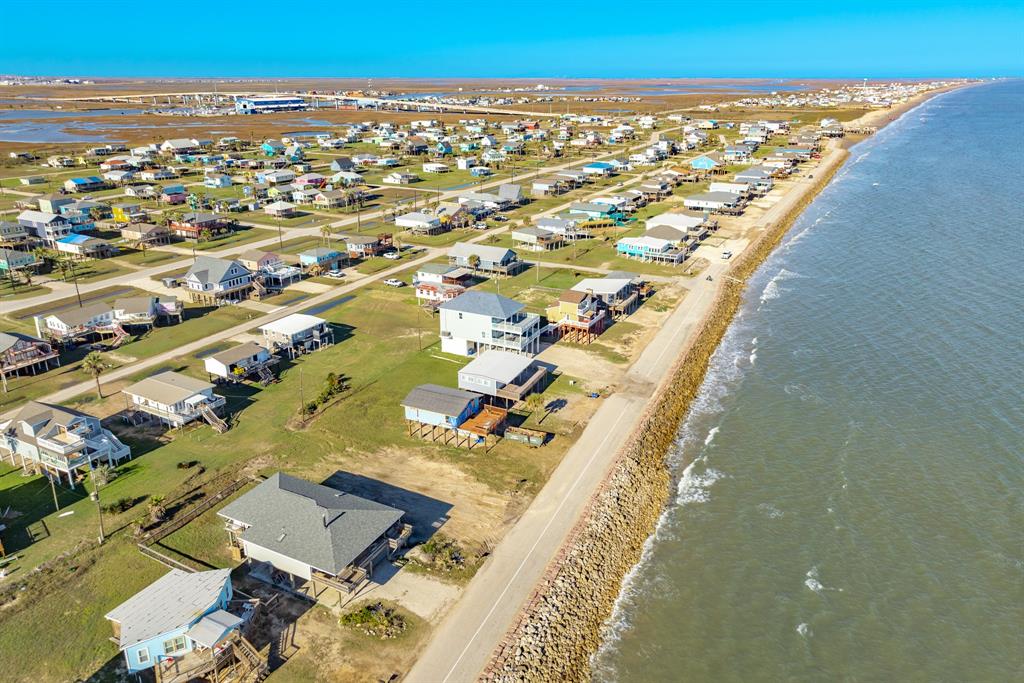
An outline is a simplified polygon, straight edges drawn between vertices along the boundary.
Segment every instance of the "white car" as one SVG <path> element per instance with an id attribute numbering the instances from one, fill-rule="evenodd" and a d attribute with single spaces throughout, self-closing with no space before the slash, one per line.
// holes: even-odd
<path id="1" fill-rule="evenodd" d="M 394 278 L 384 279 L 383 284 L 392 287 L 402 287 L 406 284 L 402 281 Z"/>
<path id="2" fill-rule="evenodd" d="M 383 254 L 383 258 L 391 260 L 399 260 L 402 256 L 396 251 L 391 251 Z"/>
<path id="3" fill-rule="evenodd" d="M 334 269 L 327 272 L 327 277 L 335 279 L 339 279 L 344 277 L 344 272 L 339 269 Z"/>
<path id="4" fill-rule="evenodd" d="M 727 260 L 731 258 L 733 254 L 732 253 L 732 252 L 727 250 L 722 252 L 721 257 L 723 260 Z"/>

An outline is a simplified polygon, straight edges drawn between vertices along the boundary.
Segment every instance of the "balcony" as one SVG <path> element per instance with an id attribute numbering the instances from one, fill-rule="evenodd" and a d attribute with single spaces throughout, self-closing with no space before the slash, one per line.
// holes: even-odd
<path id="1" fill-rule="evenodd" d="M 539 328 L 540 316 L 531 313 L 525 315 L 517 321 L 504 321 L 492 323 L 492 330 L 497 332 L 508 333 L 523 336 L 531 336 L 537 332 Z"/>
<path id="2" fill-rule="evenodd" d="M 50 438 L 38 438 L 37 442 L 40 447 L 57 454 L 64 456 L 83 450 L 87 444 L 83 436 L 68 432 L 62 432 Z"/>

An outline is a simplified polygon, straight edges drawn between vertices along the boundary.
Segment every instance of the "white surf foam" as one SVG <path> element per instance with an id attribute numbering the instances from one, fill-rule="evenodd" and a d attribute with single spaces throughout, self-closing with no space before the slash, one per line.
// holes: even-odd
<path id="1" fill-rule="evenodd" d="M 720 429 L 718 426 L 714 426 L 709 432 L 705 439 L 704 444 L 706 446 L 710 445 L 719 431 Z"/>
<path id="2" fill-rule="evenodd" d="M 797 633 L 801 636 L 806 638 L 814 634 L 811 633 L 808 622 L 804 622 L 799 624 L 796 628 Z"/>

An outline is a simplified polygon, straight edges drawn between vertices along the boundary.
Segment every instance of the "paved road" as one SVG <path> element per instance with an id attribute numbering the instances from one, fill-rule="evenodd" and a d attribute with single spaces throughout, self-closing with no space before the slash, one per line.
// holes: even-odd
<path id="1" fill-rule="evenodd" d="M 727 276 L 728 263 L 719 259 L 722 248 L 738 253 L 747 246 L 747 241 L 731 240 L 721 248 L 701 247 L 697 251 L 711 262 L 705 273 L 714 279 L 698 278 L 683 301 L 629 369 L 622 387 L 602 404 L 542 490 L 470 582 L 461 598 L 434 634 L 406 679 L 410 683 L 468 683 L 476 680 L 505 635 L 611 467 L 628 434 L 637 426 L 645 407 L 670 366 L 690 342 L 713 303 L 718 287 Z M 779 219 L 801 200 L 813 179 L 806 176 L 763 215 L 759 225 L 767 225 Z M 831 154 L 812 173 L 816 175 L 840 161 L 838 154 Z"/>
<path id="2" fill-rule="evenodd" d="M 623 389 L 603 401 L 576 444 L 571 448 L 540 493 L 470 583 L 462 597 L 439 628 L 409 674 L 408 683 L 474 682 L 582 513 L 592 495 L 613 465 L 616 455 L 639 420 L 647 403 L 667 368 L 682 350 L 711 306 L 717 281 L 713 282 L 698 280 L 680 305 L 629 370 Z M 714 275 L 726 266 L 716 261 L 709 270 Z"/>

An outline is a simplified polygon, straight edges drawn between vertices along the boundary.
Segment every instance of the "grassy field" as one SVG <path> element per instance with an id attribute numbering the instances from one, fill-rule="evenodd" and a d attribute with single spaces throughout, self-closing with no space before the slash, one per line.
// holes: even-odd
<path id="1" fill-rule="evenodd" d="M 245 226 L 239 226 L 232 232 L 208 241 L 195 243 L 194 248 L 198 251 L 215 250 L 233 246 L 238 246 L 252 242 L 273 238 L 278 234 L 276 230 Z"/>
<path id="2" fill-rule="evenodd" d="M 27 285 L 20 278 L 13 287 L 10 278 L 2 277 L 0 280 L 0 301 L 10 301 L 26 297 L 42 295 L 53 290 L 43 285 L 35 284 Z"/>
<path id="3" fill-rule="evenodd" d="M 140 555 L 130 542 L 127 524 L 145 513 L 147 498 L 180 488 L 197 470 L 177 468 L 178 462 L 198 460 L 207 471 L 202 478 L 249 463 L 265 473 L 280 468 L 318 482 L 338 470 L 380 477 L 383 459 L 416 457 L 450 466 L 494 493 L 537 491 L 578 433 L 579 424 L 552 414 L 541 426 L 559 436 L 542 450 L 504 441 L 489 452 L 459 450 L 413 440 L 406 433 L 399 402 L 414 385 L 429 381 L 455 386 L 457 370 L 466 360 L 438 352 L 437 321 L 415 305 L 412 290 L 369 285 L 331 307 L 317 307 L 317 313 L 335 324 L 336 345 L 281 365 L 281 381 L 264 388 L 241 386 L 217 390 L 227 396 L 235 424 L 222 436 L 203 426 L 156 440 L 111 423 L 137 454 L 101 492 L 104 503 L 122 498 L 137 502 L 129 511 L 104 518 L 112 537 L 101 551 L 79 549 L 70 562 L 79 568 L 47 586 L 47 600 L 24 600 L 4 611 L 0 624 L 32 623 L 41 635 L 29 638 L 24 629 L 0 628 L 0 651 L 19 651 L 18 680 L 67 680 L 93 672 L 118 653 L 106 640 L 109 628 L 101 615 L 166 570 Z M 0 495 L 22 514 L 4 540 L 21 556 L 16 569 L 33 587 L 50 575 L 29 575 L 28 569 L 70 551 L 80 543 L 91 544 L 97 530 L 96 506 L 85 496 L 88 482 L 73 491 L 59 489 L 63 516 L 53 510 L 48 483 L 40 477 L 24 478 L 7 467 L 0 471 Z M 175 551 L 215 566 L 225 565 L 223 535 L 214 513 L 168 537 L 166 544 Z M 310 398 L 330 371 L 349 378 L 351 390 L 318 417 L 304 425 L 295 421 L 302 394 Z M 546 397 L 582 402 L 581 390 L 560 376 L 547 390 Z M 174 361 L 167 366 L 202 378 L 200 353 Z M 528 299 L 531 273 L 501 283 L 504 292 L 516 287 Z M 572 276 L 554 271 L 545 274 L 541 287 L 563 287 Z M 68 605 L 77 609 L 71 631 L 56 627 Z M 57 647 L 75 654 L 57 661 L 47 655 Z M 183 338 L 150 343 L 161 348 L 183 343 Z M 228 315 L 246 315 L 244 309 L 227 307 Z M 87 404 L 103 414 L 110 411 L 90 400 Z M 117 408 L 120 397 L 111 396 L 104 401 Z M 29 542 L 28 528 L 36 529 L 35 542 Z M 194 326 L 190 338 L 204 334 Z"/>

